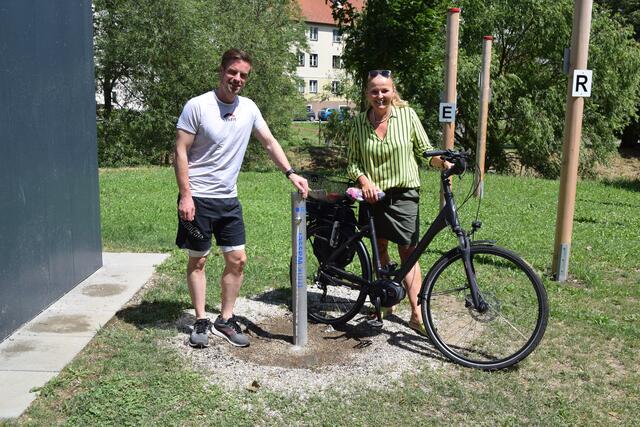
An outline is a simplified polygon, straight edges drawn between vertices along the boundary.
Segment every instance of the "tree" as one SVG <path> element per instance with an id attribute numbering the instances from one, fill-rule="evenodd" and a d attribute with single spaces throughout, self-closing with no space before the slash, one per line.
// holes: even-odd
<path id="1" fill-rule="evenodd" d="M 516 163 L 510 154 L 515 152 L 520 165 L 531 169 L 546 177 L 557 177 L 560 166 L 567 78 L 562 71 L 562 51 L 570 45 L 572 18 L 572 0 L 460 0 L 457 5 L 462 7 L 458 65 L 458 105 L 456 140 L 459 146 L 474 150 L 478 112 L 478 74 L 480 69 L 482 36 L 490 35 L 495 37 L 492 67 L 492 92 L 487 141 L 487 166 L 508 172 Z M 369 66 L 364 51 L 373 50 L 371 58 L 385 58 L 383 65 L 395 71 L 402 94 L 425 113 L 425 123 L 432 140 L 440 136 L 437 114 L 443 83 L 443 70 L 445 35 L 443 25 L 434 30 L 434 25 L 414 25 L 414 16 L 418 10 L 398 9 L 411 13 L 389 14 L 379 13 L 377 23 L 365 18 L 371 5 L 394 4 L 394 0 L 370 2 L 362 14 L 353 13 L 344 22 L 346 37 L 345 63 L 357 72 Z M 618 19 L 595 8 L 593 13 L 589 66 L 594 72 L 594 84 L 591 97 L 586 101 L 581 156 L 581 173 L 588 176 L 595 164 L 606 160 L 607 154 L 613 150 L 616 134 L 629 122 L 640 95 L 640 49 L 632 37 L 631 29 Z M 388 25 L 385 35 L 405 25 L 416 32 L 416 38 L 404 38 L 401 50 L 374 44 L 352 47 L 352 43 L 370 43 Z M 443 22 L 447 9 L 443 7 L 436 12 L 442 19 L 428 22 Z"/>
<path id="2" fill-rule="evenodd" d="M 633 26 L 634 30 L 634 37 L 636 41 L 640 41 L 640 1 L 636 0 L 596 0 L 603 8 L 607 8 L 617 19 L 621 19 Z M 620 136 L 621 140 L 620 148 L 640 152 L 640 104 L 636 104 L 635 115 L 631 121 L 623 130 Z"/>
<path id="3" fill-rule="evenodd" d="M 421 81 L 420 75 L 431 72 L 434 68 L 433 51 L 428 47 L 436 44 L 444 19 L 440 11 L 445 10 L 446 1 L 440 0 L 370 0 L 365 3 L 366 7 L 360 12 L 348 1 L 337 1 L 330 0 L 334 17 L 341 27 L 345 44 L 343 55 L 345 66 L 351 73 L 364 94 L 367 72 L 373 69 L 389 69 L 396 73 L 406 93 L 416 93 L 420 88 L 414 84 Z"/>
<path id="4" fill-rule="evenodd" d="M 516 150 L 520 164 L 550 178 L 558 177 L 560 171 L 567 79 L 562 70 L 562 53 L 564 48 L 570 46 L 573 9 L 573 1 L 529 0 L 495 0 L 489 3 L 478 0 L 463 0 L 462 4 L 465 20 L 462 28 L 461 45 L 462 70 L 459 81 L 461 110 L 460 121 L 462 130 L 458 140 L 464 147 L 475 147 L 477 111 L 477 67 L 482 36 L 492 32 L 495 37 L 495 46 L 492 66 L 492 101 L 487 142 L 489 163 L 502 170 L 508 170 L 514 163 L 506 157 L 512 147 Z M 640 94 L 640 49 L 631 36 L 631 29 L 597 8 L 593 11 L 588 64 L 595 74 L 592 95 L 585 103 L 580 164 L 580 171 L 583 176 L 590 175 L 597 163 L 604 162 L 615 147 L 616 134 L 629 122 Z"/>
<path id="5" fill-rule="evenodd" d="M 307 49 L 305 27 L 297 2 L 293 0 L 228 0 L 213 2 L 213 12 L 214 16 L 212 37 L 216 40 L 220 54 L 231 45 L 245 50 L 252 55 L 253 65 L 251 75 L 243 94 L 256 102 L 274 134 L 277 138 L 284 139 L 289 136 L 290 125 L 295 112 L 303 108 L 304 100 L 298 90 L 296 71 L 298 62 L 296 51 Z M 271 167 L 271 162 L 266 162 L 266 153 L 254 140 L 247 149 L 247 158 L 243 167 L 258 168 Z"/>
<path id="6" fill-rule="evenodd" d="M 245 49 L 253 56 L 253 71 L 244 95 L 251 97 L 258 104 L 276 136 L 286 135 L 295 103 L 302 103 L 294 77 L 296 60 L 289 46 L 306 43 L 296 3 L 292 0 L 94 0 L 96 85 L 105 89 L 105 108 L 99 112 L 98 135 L 101 165 L 118 165 L 148 163 L 167 163 L 173 146 L 175 124 L 185 102 L 190 98 L 205 92 L 215 86 L 220 57 L 230 46 Z M 129 108 L 115 110 L 108 99 L 112 89 L 117 86 L 125 97 L 125 107 L 133 100 L 141 107 L 139 111 Z"/>
<path id="7" fill-rule="evenodd" d="M 94 0 L 94 9 L 96 82 L 104 89 L 105 109 L 98 112 L 98 133 L 99 159 L 102 165 L 124 165 L 146 163 L 168 163 L 172 147 L 176 120 L 186 99 L 209 89 L 214 81 L 211 70 L 215 67 L 210 44 L 205 28 L 212 17 L 206 0 Z M 122 99 L 120 103 L 122 108 L 114 109 L 110 101 L 111 91 L 117 88 Z"/>

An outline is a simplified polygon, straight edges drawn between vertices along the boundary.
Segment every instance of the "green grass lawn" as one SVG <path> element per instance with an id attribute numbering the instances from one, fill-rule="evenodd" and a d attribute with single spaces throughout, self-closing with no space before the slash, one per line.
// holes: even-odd
<path id="1" fill-rule="evenodd" d="M 186 256 L 174 248 L 176 184 L 171 168 L 118 169 L 100 172 L 103 239 L 105 251 L 170 251 L 172 255 L 159 269 L 156 284 L 143 295 L 137 310 L 116 316 L 69 366 L 41 390 L 39 398 L 16 423 L 30 425 L 363 425 L 634 425 L 639 407 L 640 277 L 640 181 L 579 182 L 569 269 L 570 282 L 559 284 L 548 279 L 553 249 L 558 181 L 488 175 L 480 217 L 484 223 L 476 238 L 491 239 L 521 254 L 543 275 L 551 307 L 548 331 L 539 348 L 515 369 L 487 373 L 447 364 L 442 370 L 418 366 L 402 379 L 402 387 L 393 381 L 385 390 L 361 388 L 347 399 L 339 391 L 312 395 L 305 403 L 271 392 L 228 391 L 206 382 L 203 376 L 187 367 L 176 352 L 157 343 L 176 333 L 173 322 L 190 304 L 184 276 Z M 247 229 L 248 262 L 242 296 L 250 296 L 271 288 L 288 289 L 288 261 L 290 254 L 290 186 L 280 173 L 246 173 L 240 175 L 239 187 Z M 421 222 L 424 228 L 437 210 L 437 174 L 429 172 L 423 175 Z M 421 262 L 425 270 L 441 252 L 455 245 L 453 236 L 441 235 Z M 217 283 L 222 266 L 221 257 L 213 255 L 207 267 L 210 283 Z M 476 205 L 472 199 L 461 211 L 465 227 L 475 217 Z M 218 286 L 208 286 L 208 311 L 218 308 Z"/>

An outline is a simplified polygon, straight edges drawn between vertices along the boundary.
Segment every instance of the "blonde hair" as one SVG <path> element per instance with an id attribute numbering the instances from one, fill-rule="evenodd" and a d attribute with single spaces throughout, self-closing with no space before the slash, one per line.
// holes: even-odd
<path id="1" fill-rule="evenodd" d="M 396 87 L 395 82 L 391 74 L 389 77 L 382 77 L 387 78 L 391 80 L 393 89 L 394 91 L 394 95 L 391 101 L 392 106 L 401 108 L 408 106 L 408 102 L 402 99 Z M 369 88 L 370 82 L 375 78 L 380 77 L 377 75 L 373 77 L 367 77 L 367 91 Z"/>

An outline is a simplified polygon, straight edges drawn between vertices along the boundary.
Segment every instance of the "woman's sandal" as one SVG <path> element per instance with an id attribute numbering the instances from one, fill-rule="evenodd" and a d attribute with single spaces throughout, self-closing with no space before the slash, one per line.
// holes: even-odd
<path id="1" fill-rule="evenodd" d="M 426 329 L 423 322 L 419 322 L 409 321 L 408 326 L 413 330 L 424 336 L 428 336 Z"/>

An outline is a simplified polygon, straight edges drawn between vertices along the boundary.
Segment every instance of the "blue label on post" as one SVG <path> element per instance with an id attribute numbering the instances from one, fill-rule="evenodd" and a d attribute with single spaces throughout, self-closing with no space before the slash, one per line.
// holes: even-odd
<path id="1" fill-rule="evenodd" d="M 299 267 L 304 264 L 305 259 L 304 258 L 304 241 L 302 232 L 299 231 L 297 235 L 297 256 L 296 263 L 298 267 L 297 272 L 297 288 L 302 288 L 306 286 L 305 279 L 305 275 L 303 269 Z"/>

